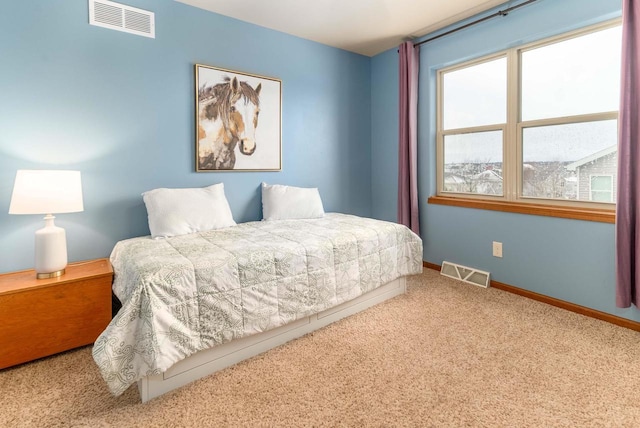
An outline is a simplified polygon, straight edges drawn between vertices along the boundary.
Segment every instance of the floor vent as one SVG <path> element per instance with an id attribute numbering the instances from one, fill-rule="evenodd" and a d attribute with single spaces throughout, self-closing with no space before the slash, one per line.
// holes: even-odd
<path id="1" fill-rule="evenodd" d="M 155 18 L 154 13 L 140 9 L 106 0 L 88 0 L 89 6 L 89 23 L 93 25 L 138 35 L 151 38 L 155 38 Z"/>
<path id="2" fill-rule="evenodd" d="M 490 284 L 490 273 L 482 271 L 472 268 L 445 261 L 442 264 L 441 273 L 442 275 L 485 288 L 487 288 Z"/>

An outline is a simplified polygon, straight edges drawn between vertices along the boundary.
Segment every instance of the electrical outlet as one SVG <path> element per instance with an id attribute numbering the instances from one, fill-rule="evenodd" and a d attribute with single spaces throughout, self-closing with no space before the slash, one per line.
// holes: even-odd
<path id="1" fill-rule="evenodd" d="M 502 258 L 503 254 L 503 252 L 502 243 L 500 242 L 493 241 L 493 256 L 495 257 Z"/>

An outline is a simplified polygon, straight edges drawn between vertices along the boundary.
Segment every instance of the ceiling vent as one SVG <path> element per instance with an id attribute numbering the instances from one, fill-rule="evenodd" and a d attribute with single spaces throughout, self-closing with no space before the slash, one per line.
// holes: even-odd
<path id="1" fill-rule="evenodd" d="M 441 269 L 441 275 L 447 276 L 458 280 L 482 287 L 487 288 L 490 284 L 490 273 L 445 261 L 443 261 Z"/>
<path id="2" fill-rule="evenodd" d="M 155 38 L 155 24 L 154 13 L 106 0 L 88 0 L 89 6 L 89 23 L 93 25 L 138 35 L 151 38 Z"/>

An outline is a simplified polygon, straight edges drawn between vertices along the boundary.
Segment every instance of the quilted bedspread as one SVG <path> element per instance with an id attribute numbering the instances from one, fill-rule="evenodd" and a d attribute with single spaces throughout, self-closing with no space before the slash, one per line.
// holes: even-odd
<path id="1" fill-rule="evenodd" d="M 406 227 L 394 223 L 329 212 L 320 219 L 250 222 L 227 228 L 162 239 L 139 237 L 118 242 L 110 256 L 115 275 L 113 290 L 122 303 L 122 308 L 94 344 L 93 357 L 112 394 L 120 395 L 133 383 L 146 376 L 162 373 L 175 363 L 196 352 L 239 338 L 268 330 L 338 305 L 400 277 L 422 272 L 422 240 Z"/>

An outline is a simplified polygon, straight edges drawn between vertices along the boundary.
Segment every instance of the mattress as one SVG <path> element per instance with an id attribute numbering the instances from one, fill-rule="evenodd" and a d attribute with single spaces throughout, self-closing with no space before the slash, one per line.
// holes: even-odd
<path id="1" fill-rule="evenodd" d="M 111 392 L 118 396 L 139 379 L 164 372 L 175 363 L 201 350 L 272 329 L 341 304 L 400 277 L 422 272 L 422 240 L 405 226 L 389 222 L 329 212 L 322 218 L 314 219 L 250 222 L 227 228 L 162 239 L 140 237 L 117 242 L 111 254 L 114 276 L 113 290 L 123 306 L 94 344 L 93 357 Z"/>

